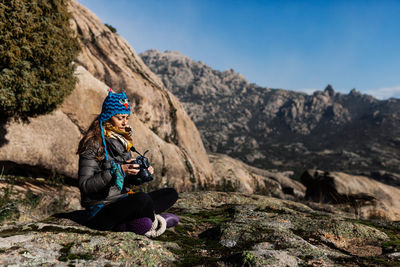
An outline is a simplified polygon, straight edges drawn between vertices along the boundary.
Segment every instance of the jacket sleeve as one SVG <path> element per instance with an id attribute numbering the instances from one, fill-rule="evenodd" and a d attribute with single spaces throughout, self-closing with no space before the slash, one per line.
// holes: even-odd
<path id="1" fill-rule="evenodd" d="M 83 153 L 79 156 L 79 162 L 78 181 L 80 190 L 84 193 L 89 195 L 98 193 L 102 191 L 107 188 L 112 179 L 112 176 L 110 171 L 111 165 L 110 161 L 105 161 L 101 164 L 96 158 L 96 148 L 94 147 L 90 149 Z"/>

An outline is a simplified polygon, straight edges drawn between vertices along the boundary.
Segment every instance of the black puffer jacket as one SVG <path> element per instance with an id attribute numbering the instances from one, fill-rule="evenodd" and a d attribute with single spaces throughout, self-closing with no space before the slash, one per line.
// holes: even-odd
<path id="1" fill-rule="evenodd" d="M 105 138 L 109 160 L 98 161 L 96 158 L 96 154 L 99 146 L 94 145 L 84 153 L 80 154 L 79 159 L 78 181 L 81 194 L 81 205 L 84 207 L 88 207 L 93 205 L 109 203 L 119 198 L 127 192 L 127 188 L 125 187 L 120 191 L 115 184 L 115 180 L 112 176 L 110 171 L 111 169 L 111 160 L 119 164 L 124 163 L 132 157 L 130 152 L 126 151 L 121 142 L 112 138 Z"/>

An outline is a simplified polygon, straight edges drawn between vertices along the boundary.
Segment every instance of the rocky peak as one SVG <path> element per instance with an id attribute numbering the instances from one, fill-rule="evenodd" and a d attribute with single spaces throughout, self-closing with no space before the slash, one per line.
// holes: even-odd
<path id="1" fill-rule="evenodd" d="M 332 85 L 329 84 L 325 89 L 324 92 L 330 96 L 331 97 L 335 96 L 336 93 L 335 92 L 332 86 Z"/>
<path id="2" fill-rule="evenodd" d="M 153 49 L 144 52 L 140 54 L 143 60 L 148 64 L 155 67 L 156 71 L 167 88 L 174 88 L 173 93 L 178 93 L 174 90 L 179 90 L 178 95 L 184 95 L 188 97 L 200 97 L 204 99 L 213 98 L 217 96 L 231 96 L 244 87 L 249 85 L 244 77 L 236 72 L 232 69 L 221 72 L 213 69 L 201 62 L 197 62 L 184 55 L 176 51 L 166 51 L 163 53 Z M 172 80 L 167 77 L 173 72 L 175 78 Z M 160 64 L 160 62 L 164 62 L 166 64 Z"/>
<path id="3" fill-rule="evenodd" d="M 350 97 L 351 96 L 361 96 L 361 93 L 359 92 L 354 88 L 349 92 Z"/>

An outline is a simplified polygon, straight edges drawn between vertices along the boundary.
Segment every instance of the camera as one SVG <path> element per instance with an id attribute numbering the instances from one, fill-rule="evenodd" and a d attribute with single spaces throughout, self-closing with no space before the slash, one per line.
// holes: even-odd
<path id="1" fill-rule="evenodd" d="M 152 181 L 153 179 L 148 169 L 150 165 L 147 158 L 146 159 L 145 155 L 148 151 L 148 150 L 142 155 L 133 147 L 132 146 L 131 150 L 139 154 L 136 159 L 129 163 L 127 164 L 138 164 L 139 166 L 139 173 L 135 175 L 128 175 L 127 178 L 130 183 L 134 185 L 140 185 L 144 183 Z"/>

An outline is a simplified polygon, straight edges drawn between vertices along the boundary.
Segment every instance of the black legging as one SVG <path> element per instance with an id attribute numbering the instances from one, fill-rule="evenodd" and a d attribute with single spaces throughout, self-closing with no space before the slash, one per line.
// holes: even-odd
<path id="1" fill-rule="evenodd" d="M 147 217 L 154 221 L 154 213 L 158 214 L 168 209 L 175 203 L 178 198 L 178 195 L 175 189 L 171 188 L 166 188 L 147 193 L 139 192 L 131 194 L 105 206 L 87 223 L 89 227 L 100 230 L 111 230 L 116 226 L 122 223 L 124 223 L 136 218 Z"/>

